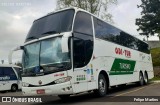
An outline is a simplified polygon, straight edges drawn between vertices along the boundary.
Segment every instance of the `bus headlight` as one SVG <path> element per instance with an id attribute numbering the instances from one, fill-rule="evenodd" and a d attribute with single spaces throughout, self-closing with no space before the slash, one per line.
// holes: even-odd
<path id="1" fill-rule="evenodd" d="M 69 77 L 65 77 L 55 80 L 54 82 L 57 84 L 66 82 L 71 80 L 72 77 L 68 76 Z"/>
<path id="2" fill-rule="evenodd" d="M 22 86 L 24 87 L 28 87 L 29 85 L 29 83 L 22 82 Z"/>

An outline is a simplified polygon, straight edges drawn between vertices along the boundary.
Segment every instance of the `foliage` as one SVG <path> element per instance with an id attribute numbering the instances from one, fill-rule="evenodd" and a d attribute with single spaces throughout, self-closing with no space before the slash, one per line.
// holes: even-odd
<path id="1" fill-rule="evenodd" d="M 144 35 L 148 37 L 150 36 L 148 35 L 153 35 L 158 34 L 160 40 L 160 0 L 141 0 L 142 2 L 142 4 L 137 6 L 139 7 L 137 8 L 142 8 L 142 12 L 141 13 L 142 17 L 141 18 L 137 18 L 136 21 L 136 25 L 137 25 L 140 27 L 136 30 L 140 31 L 141 29 L 142 33 L 140 33 L 140 35 Z"/>
<path id="2" fill-rule="evenodd" d="M 116 4 L 117 2 L 117 0 L 58 0 L 57 3 L 57 9 L 65 8 L 73 6 L 74 7 L 78 7 L 88 11 L 98 16 L 99 18 L 99 16 L 103 19 L 109 22 L 113 22 L 112 20 L 112 16 L 111 14 L 107 12 L 109 4 Z"/>
<path id="3" fill-rule="evenodd" d="M 153 66 L 160 66 L 160 48 L 153 48 L 152 50 L 151 48 L 151 52 L 152 58 Z"/>
<path id="4" fill-rule="evenodd" d="M 160 80 L 160 77 L 155 77 L 150 80 L 151 81 L 153 81 Z"/>
<path id="5" fill-rule="evenodd" d="M 15 63 L 15 65 L 22 67 L 22 63 L 18 61 L 18 62 Z"/>

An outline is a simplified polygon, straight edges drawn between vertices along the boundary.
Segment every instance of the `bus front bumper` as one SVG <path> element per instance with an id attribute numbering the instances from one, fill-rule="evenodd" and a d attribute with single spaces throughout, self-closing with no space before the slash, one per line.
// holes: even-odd
<path id="1" fill-rule="evenodd" d="M 70 82 L 65 82 L 67 83 L 63 83 L 54 85 L 45 86 L 35 87 L 22 87 L 22 91 L 23 95 L 31 96 L 36 95 L 56 95 L 69 94 L 73 94 L 73 89 L 71 85 L 70 86 Z"/>

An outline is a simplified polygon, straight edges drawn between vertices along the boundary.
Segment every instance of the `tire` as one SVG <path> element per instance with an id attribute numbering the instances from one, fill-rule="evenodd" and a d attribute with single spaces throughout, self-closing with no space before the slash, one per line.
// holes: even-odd
<path id="1" fill-rule="evenodd" d="M 147 72 L 145 72 L 144 77 L 144 84 L 147 85 L 148 83 L 148 76 Z"/>
<path id="2" fill-rule="evenodd" d="M 103 74 L 100 74 L 98 78 L 98 89 L 94 91 L 96 95 L 97 96 L 102 97 L 106 95 L 108 88 L 106 80 Z"/>
<path id="3" fill-rule="evenodd" d="M 58 97 L 62 100 L 66 100 L 71 96 L 69 95 L 58 95 Z"/>
<path id="4" fill-rule="evenodd" d="M 144 78 L 142 72 L 140 72 L 139 75 L 139 85 L 142 86 L 144 85 Z"/>
<path id="5" fill-rule="evenodd" d="M 16 85 L 12 85 L 11 87 L 11 91 L 14 92 L 16 92 L 18 88 Z"/>

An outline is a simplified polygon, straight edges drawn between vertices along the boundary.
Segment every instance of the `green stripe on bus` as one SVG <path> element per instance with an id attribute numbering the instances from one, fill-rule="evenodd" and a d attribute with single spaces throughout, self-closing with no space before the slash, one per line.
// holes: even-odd
<path id="1" fill-rule="evenodd" d="M 133 74 L 134 69 L 135 67 L 136 61 L 131 60 L 127 60 L 121 59 L 116 58 L 113 63 L 111 70 L 109 74 L 112 75 L 118 75 L 129 74 Z"/>

